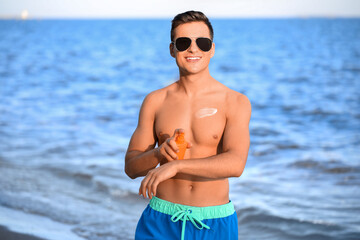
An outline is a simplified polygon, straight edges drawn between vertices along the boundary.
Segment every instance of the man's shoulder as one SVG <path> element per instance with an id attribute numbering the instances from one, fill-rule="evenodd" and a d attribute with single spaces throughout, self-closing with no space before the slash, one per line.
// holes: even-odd
<path id="1" fill-rule="evenodd" d="M 227 105 L 229 111 L 233 113 L 240 111 L 243 112 L 247 112 L 251 113 L 251 104 L 249 98 L 244 94 L 229 88 L 228 88 L 226 92 L 226 107 Z"/>
<path id="2" fill-rule="evenodd" d="M 227 103 L 232 105 L 235 104 L 250 104 L 250 101 L 246 95 L 237 91 L 234 90 L 228 87 L 226 87 L 226 99 Z"/>
<path id="3" fill-rule="evenodd" d="M 150 101 L 148 100 L 154 101 L 158 99 L 160 96 L 161 98 L 162 93 L 163 93 L 162 89 L 156 89 L 158 90 L 154 90 L 147 94 L 145 98 L 145 100 L 146 100 Z"/>
<path id="4" fill-rule="evenodd" d="M 165 87 L 155 90 L 152 91 L 145 96 L 144 101 L 145 104 L 149 104 L 153 106 L 154 107 L 159 106 L 164 100 L 165 99 L 168 92 L 173 86 L 172 85 L 174 84 L 172 84 Z"/>
<path id="5" fill-rule="evenodd" d="M 151 91 L 153 92 L 148 93 L 146 97 L 144 98 L 150 99 L 157 100 L 159 101 L 165 97 L 168 91 L 172 88 L 173 84 L 171 84 L 167 86 L 156 90 Z"/>

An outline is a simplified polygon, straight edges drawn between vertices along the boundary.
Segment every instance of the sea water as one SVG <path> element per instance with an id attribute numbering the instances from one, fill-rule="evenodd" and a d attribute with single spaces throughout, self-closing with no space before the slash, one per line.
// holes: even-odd
<path id="1" fill-rule="evenodd" d="M 164 87 L 178 79 L 178 67 L 169 53 L 171 19 L 135 19 L 131 20 L 34 20 L 28 21 L 0 20 L 0 224 L 18 231 L 29 232 L 50 239 L 58 239 L 49 233 L 63 234 L 63 238 L 100 240 L 105 239 L 133 239 L 137 220 L 148 202 L 137 195 L 141 178 L 131 180 L 124 172 L 124 156 L 131 136 L 137 125 L 139 109 L 145 96 L 153 90 Z M 215 55 L 210 61 L 210 72 L 213 77 L 230 88 L 248 96 L 252 104 L 252 116 L 250 124 L 251 144 L 245 170 L 241 178 L 230 178 L 230 198 L 234 203 L 239 218 L 239 239 L 360 239 L 360 19 L 213 19 L 212 23 L 214 28 Z"/>

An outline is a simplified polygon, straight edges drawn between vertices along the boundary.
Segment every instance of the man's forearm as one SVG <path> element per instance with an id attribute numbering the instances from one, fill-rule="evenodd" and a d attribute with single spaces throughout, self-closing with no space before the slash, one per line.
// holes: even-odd
<path id="1" fill-rule="evenodd" d="M 128 176 L 133 179 L 134 179 L 141 176 L 145 176 L 149 170 L 153 169 L 160 163 L 160 159 L 157 148 L 144 152 L 138 151 L 132 151 L 129 153 L 127 155 L 128 160 L 125 165 L 125 171 Z"/>
<path id="2" fill-rule="evenodd" d="M 237 154 L 229 152 L 225 152 L 220 154 L 209 157 L 197 159 L 193 159 L 177 160 L 177 172 L 180 173 L 188 174 L 206 178 L 213 179 L 225 178 L 234 177 L 240 177 L 245 167 L 246 159 L 241 159 L 241 157 Z"/>

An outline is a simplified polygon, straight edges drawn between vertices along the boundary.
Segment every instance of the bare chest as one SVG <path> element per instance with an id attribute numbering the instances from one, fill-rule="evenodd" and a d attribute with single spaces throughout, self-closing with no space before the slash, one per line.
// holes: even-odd
<path id="1" fill-rule="evenodd" d="M 159 141 L 159 145 L 168 138 L 172 136 L 176 128 L 183 128 L 185 131 L 185 138 L 197 147 L 214 148 L 216 149 L 222 137 L 226 122 L 224 101 L 214 98 L 206 98 L 191 102 L 185 102 L 177 100 L 165 102 L 156 114 L 155 123 L 155 131 Z"/>

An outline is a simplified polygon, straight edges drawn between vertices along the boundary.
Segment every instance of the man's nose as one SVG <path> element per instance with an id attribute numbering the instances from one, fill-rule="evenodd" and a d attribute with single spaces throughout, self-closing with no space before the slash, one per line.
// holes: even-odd
<path id="1" fill-rule="evenodd" d="M 195 40 L 192 40 L 190 47 L 187 49 L 191 52 L 195 52 L 199 50 Z"/>

